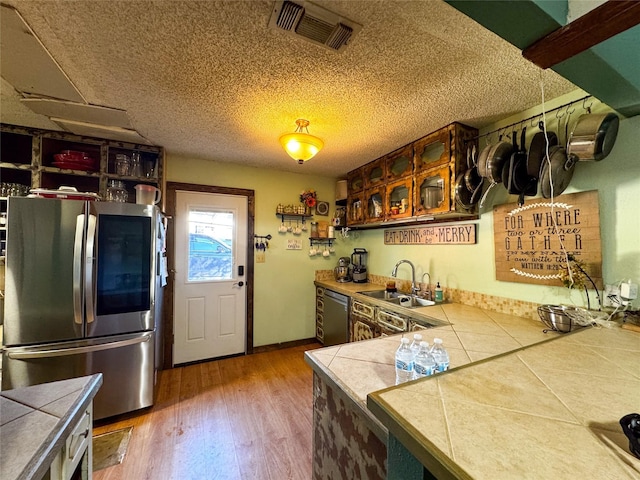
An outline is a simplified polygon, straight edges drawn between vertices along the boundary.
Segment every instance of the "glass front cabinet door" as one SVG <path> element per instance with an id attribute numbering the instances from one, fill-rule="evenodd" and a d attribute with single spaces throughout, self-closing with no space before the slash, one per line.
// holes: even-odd
<path id="1" fill-rule="evenodd" d="M 369 189 L 377 187 L 383 185 L 386 179 L 385 176 L 385 168 L 384 158 L 380 158 L 367 164 L 363 166 L 364 174 L 364 179 L 365 189 Z"/>
<path id="2" fill-rule="evenodd" d="M 426 171 L 416 176 L 414 195 L 414 215 L 418 216 L 446 212 L 450 211 L 451 201 L 451 192 L 450 169 L 447 164 L 446 166 Z"/>
<path id="3" fill-rule="evenodd" d="M 364 192 L 360 192 L 349 195 L 347 203 L 347 225 L 352 226 L 362 224 L 364 223 Z"/>
<path id="4" fill-rule="evenodd" d="M 384 203 L 385 199 L 385 186 L 380 186 L 380 187 L 369 189 L 365 191 L 365 223 L 371 223 L 383 221 L 385 218 L 385 207 Z"/>
<path id="5" fill-rule="evenodd" d="M 363 168 L 362 167 L 348 173 L 347 178 L 347 191 L 348 195 L 350 195 L 361 192 L 363 190 L 364 186 Z"/>
<path id="6" fill-rule="evenodd" d="M 386 176 L 387 181 L 394 181 L 412 175 L 413 171 L 413 145 L 408 145 L 391 153 L 384 157 Z"/>
<path id="7" fill-rule="evenodd" d="M 416 173 L 449 163 L 450 159 L 450 141 L 449 128 L 443 128 L 424 137 L 414 143 L 414 169 Z"/>
<path id="8" fill-rule="evenodd" d="M 411 217 L 413 212 L 412 210 L 413 198 L 412 192 L 413 178 L 409 177 L 387 184 L 385 191 L 386 191 L 386 201 L 385 205 L 386 217 L 388 219 L 397 219 Z"/>

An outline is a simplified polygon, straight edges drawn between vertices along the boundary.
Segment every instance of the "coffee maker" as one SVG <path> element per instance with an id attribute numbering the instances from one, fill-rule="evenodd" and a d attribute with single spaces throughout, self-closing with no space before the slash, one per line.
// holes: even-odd
<path id="1" fill-rule="evenodd" d="M 336 281 L 342 283 L 351 282 L 352 280 L 349 267 L 350 261 L 348 257 L 340 257 L 338 266 L 334 270 L 334 277 Z"/>
<path id="2" fill-rule="evenodd" d="M 355 248 L 351 256 L 352 272 L 352 281 L 355 283 L 367 283 L 368 281 L 367 277 L 366 260 L 367 253 L 366 249 L 362 248 Z"/>

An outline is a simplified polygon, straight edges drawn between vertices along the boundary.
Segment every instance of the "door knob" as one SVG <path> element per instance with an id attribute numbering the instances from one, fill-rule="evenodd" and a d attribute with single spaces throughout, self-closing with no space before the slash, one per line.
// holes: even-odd
<path id="1" fill-rule="evenodd" d="M 233 284 L 233 286 L 237 286 L 242 287 L 244 284 L 244 282 L 242 281 L 238 282 L 237 282 Z"/>

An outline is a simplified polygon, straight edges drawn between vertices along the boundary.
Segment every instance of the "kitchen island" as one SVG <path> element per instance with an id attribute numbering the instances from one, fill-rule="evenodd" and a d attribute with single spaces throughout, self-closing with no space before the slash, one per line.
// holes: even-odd
<path id="1" fill-rule="evenodd" d="M 571 334 L 543 333 L 542 322 L 457 304 L 445 304 L 412 309 L 412 313 L 441 320 L 442 326 L 420 332 L 431 342 L 435 336 L 443 339 L 451 358 L 451 371 L 395 387 L 394 355 L 401 335 L 341 345 L 307 352 L 306 357 L 314 372 L 314 478 L 349 478 L 348 473 L 367 471 L 369 478 L 445 478 L 640 478 L 640 461 L 628 453 L 628 444 L 617 422 L 623 415 L 640 410 L 640 335 L 618 329 L 583 329 Z M 336 438 L 335 446 L 328 448 L 326 431 Z M 342 291 L 354 288 L 364 292 L 364 287 L 351 285 Z M 386 464 L 379 458 L 390 459 Z"/>
<path id="2" fill-rule="evenodd" d="M 70 478 L 72 473 L 78 469 L 82 472 L 82 478 L 91 478 L 92 446 L 92 400 L 102 383 L 102 373 L 70 379 L 0 392 L 1 411 L 0 442 L 0 476 L 3 480 L 32 479 L 38 480 L 44 477 L 53 479 Z"/>
<path id="3" fill-rule="evenodd" d="M 388 478 L 423 479 L 426 471 L 438 479 L 632 479 L 640 479 L 640 460 L 629 453 L 628 442 L 619 425 L 620 417 L 640 411 L 640 335 L 617 328 L 588 328 L 564 336 L 554 341 L 539 344 L 480 362 L 470 364 L 436 376 L 370 394 L 367 405 L 389 430 L 390 441 L 389 458 L 402 459 L 400 464 L 391 459 Z M 410 467 L 412 457 L 418 460 Z"/>

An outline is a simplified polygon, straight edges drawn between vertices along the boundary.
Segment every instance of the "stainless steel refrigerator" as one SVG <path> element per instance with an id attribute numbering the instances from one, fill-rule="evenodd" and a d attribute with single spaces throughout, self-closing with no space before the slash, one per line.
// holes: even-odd
<path id="1" fill-rule="evenodd" d="M 162 227 L 156 207 L 123 203 L 16 197 L 10 197 L 8 203 L 2 390 L 70 378 L 99 372 L 103 373 L 103 384 L 94 401 L 94 419 L 100 419 L 150 406 L 153 402 L 157 355 L 160 338 L 156 337 L 161 282 L 160 271 Z"/>

